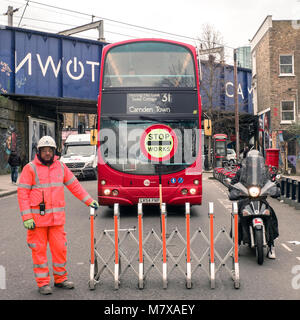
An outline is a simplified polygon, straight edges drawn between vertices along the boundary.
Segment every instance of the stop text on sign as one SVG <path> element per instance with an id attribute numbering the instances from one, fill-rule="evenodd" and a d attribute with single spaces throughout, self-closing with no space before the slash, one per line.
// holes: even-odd
<path id="1" fill-rule="evenodd" d="M 147 128 L 142 135 L 140 142 L 141 149 L 145 156 L 149 159 L 155 161 L 164 161 L 169 159 L 173 157 L 177 149 L 178 141 L 177 137 L 174 131 L 170 127 L 160 124 L 156 124 L 158 125 L 153 125 Z"/>

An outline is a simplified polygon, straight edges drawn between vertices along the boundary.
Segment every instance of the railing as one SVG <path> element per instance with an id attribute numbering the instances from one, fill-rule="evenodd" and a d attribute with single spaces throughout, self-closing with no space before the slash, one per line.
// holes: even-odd
<path id="1" fill-rule="evenodd" d="M 240 288 L 238 252 L 238 216 L 237 203 L 233 202 L 231 220 L 232 232 L 232 239 L 224 227 L 219 232 L 215 232 L 213 203 L 209 203 L 209 236 L 206 236 L 200 227 L 191 235 L 190 203 L 186 203 L 185 210 L 185 235 L 181 234 L 177 227 L 168 235 L 167 230 L 167 218 L 166 205 L 162 203 L 160 221 L 161 231 L 158 235 L 153 229 L 145 235 L 143 228 L 143 209 L 142 204 L 138 204 L 138 227 L 124 229 L 120 228 L 120 219 L 119 204 L 114 204 L 113 230 L 104 229 L 100 237 L 97 241 L 94 234 L 94 208 L 90 210 L 91 232 L 91 258 L 89 284 L 89 289 L 94 290 L 96 285 L 100 283 L 101 278 L 107 278 L 106 273 L 112 276 L 114 283 L 114 289 L 119 289 L 121 280 L 127 271 L 131 270 L 136 275 L 139 290 L 144 288 L 146 279 L 153 270 L 162 278 L 163 289 L 167 289 L 169 276 L 176 268 L 185 279 L 186 288 L 192 288 L 192 278 L 197 270 L 204 271 L 209 279 L 211 289 L 215 288 L 216 274 L 222 269 L 227 270 L 234 282 L 234 288 Z M 216 242 L 227 240 L 230 246 L 223 257 L 216 247 Z M 175 254 L 171 252 L 170 248 L 175 242 L 180 244 L 179 251 Z M 154 244 L 158 245 L 158 252 L 153 255 L 152 248 Z M 232 259 L 232 269 L 226 263 L 228 259 Z"/>
<path id="2" fill-rule="evenodd" d="M 298 210 L 300 210 L 300 181 L 289 178 L 283 177 L 280 182 L 281 191 L 281 195 L 279 199 L 280 200 L 281 200 L 285 203 L 293 207 Z"/>

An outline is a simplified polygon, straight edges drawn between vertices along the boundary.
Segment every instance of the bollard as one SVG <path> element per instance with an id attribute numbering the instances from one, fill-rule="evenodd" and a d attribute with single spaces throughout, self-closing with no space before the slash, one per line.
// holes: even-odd
<path id="1" fill-rule="evenodd" d="M 191 263 L 190 244 L 190 203 L 186 203 L 185 205 L 186 221 L 186 242 L 187 246 L 186 251 L 187 272 L 186 273 L 186 286 L 189 290 L 192 286 L 191 277 Z"/>
<path id="2" fill-rule="evenodd" d="M 163 254 L 163 288 L 166 289 L 167 289 L 167 258 L 166 239 L 166 204 L 164 203 L 162 203 L 161 208 L 161 218 L 162 232 L 162 236 Z"/>
<path id="3" fill-rule="evenodd" d="M 290 188 L 291 183 L 291 179 L 287 178 L 286 181 L 286 186 L 284 202 L 288 204 L 290 203 L 291 197 L 290 199 L 291 195 Z"/>
<path id="4" fill-rule="evenodd" d="M 95 251 L 94 244 L 95 241 L 94 236 L 94 220 L 95 210 L 94 208 L 90 208 L 90 245 L 91 253 L 90 251 L 91 256 L 90 261 L 90 271 L 89 286 L 90 290 L 94 290 L 95 288 L 95 282 L 94 278 L 95 272 L 95 254 L 94 249 Z"/>
<path id="5" fill-rule="evenodd" d="M 286 179 L 284 178 L 282 178 L 280 184 L 281 184 L 280 189 L 281 189 L 281 193 L 280 200 L 284 200 L 285 196 L 286 184 Z"/>
<path id="6" fill-rule="evenodd" d="M 119 265 L 119 238 L 118 234 L 119 230 L 119 214 L 120 216 L 119 209 L 119 205 L 120 204 L 116 203 L 114 205 L 114 224 L 115 244 L 115 260 L 114 277 L 114 281 L 115 285 L 114 288 L 117 289 L 119 288 L 120 281 L 119 280 L 119 272 L 120 274 Z"/>
<path id="7" fill-rule="evenodd" d="M 297 181 L 296 180 L 292 180 L 291 189 L 292 189 L 291 196 L 291 200 L 290 205 L 295 206 L 296 198 L 297 185 Z"/>
<path id="8" fill-rule="evenodd" d="M 215 269 L 214 250 L 214 212 L 213 214 L 214 210 L 213 202 L 209 202 L 209 211 L 210 229 L 210 275 L 211 285 L 211 289 L 214 289 L 215 287 Z"/>
<path id="9" fill-rule="evenodd" d="M 300 181 L 298 181 L 297 192 L 295 204 L 295 208 L 296 210 L 300 210 Z"/>
<path id="10" fill-rule="evenodd" d="M 241 288 L 240 287 L 239 265 L 238 254 L 239 245 L 238 240 L 239 235 L 238 234 L 238 206 L 237 202 L 233 202 L 232 204 L 233 226 L 234 224 L 233 232 L 234 238 L 233 236 L 234 242 L 233 257 L 234 275 L 233 273 L 234 287 L 237 289 Z"/>
<path id="11" fill-rule="evenodd" d="M 139 246 L 139 277 L 138 275 L 139 280 L 138 285 L 139 289 L 143 289 L 144 287 L 144 277 L 143 273 L 144 273 L 143 254 L 143 219 L 142 221 L 143 214 L 142 203 L 139 203 L 138 206 L 138 226 Z"/>

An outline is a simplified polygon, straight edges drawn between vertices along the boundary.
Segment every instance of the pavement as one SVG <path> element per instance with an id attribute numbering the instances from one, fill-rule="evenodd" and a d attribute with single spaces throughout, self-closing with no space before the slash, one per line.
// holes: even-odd
<path id="1" fill-rule="evenodd" d="M 11 179 L 11 175 L 9 174 L 5 174 L 7 175 L 0 175 L 0 198 L 6 196 L 13 194 L 17 192 L 17 185 L 13 184 L 12 185 Z"/>

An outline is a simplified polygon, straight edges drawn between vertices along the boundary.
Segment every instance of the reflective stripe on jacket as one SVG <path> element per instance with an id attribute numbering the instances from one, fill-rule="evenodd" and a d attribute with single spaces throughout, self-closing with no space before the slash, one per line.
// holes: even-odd
<path id="1" fill-rule="evenodd" d="M 36 156 L 34 160 L 25 166 L 21 174 L 18 187 L 18 201 L 21 214 L 23 221 L 33 218 L 37 227 L 61 225 L 65 224 L 65 210 L 64 187 L 65 186 L 71 191 L 73 195 L 83 202 L 88 206 L 93 201 L 92 197 L 88 194 L 65 164 L 58 160 L 58 156 L 55 156 L 54 161 L 49 167 L 42 164 Z M 45 205 L 45 216 L 40 215 L 40 210 L 39 205 L 44 201 Z"/>

